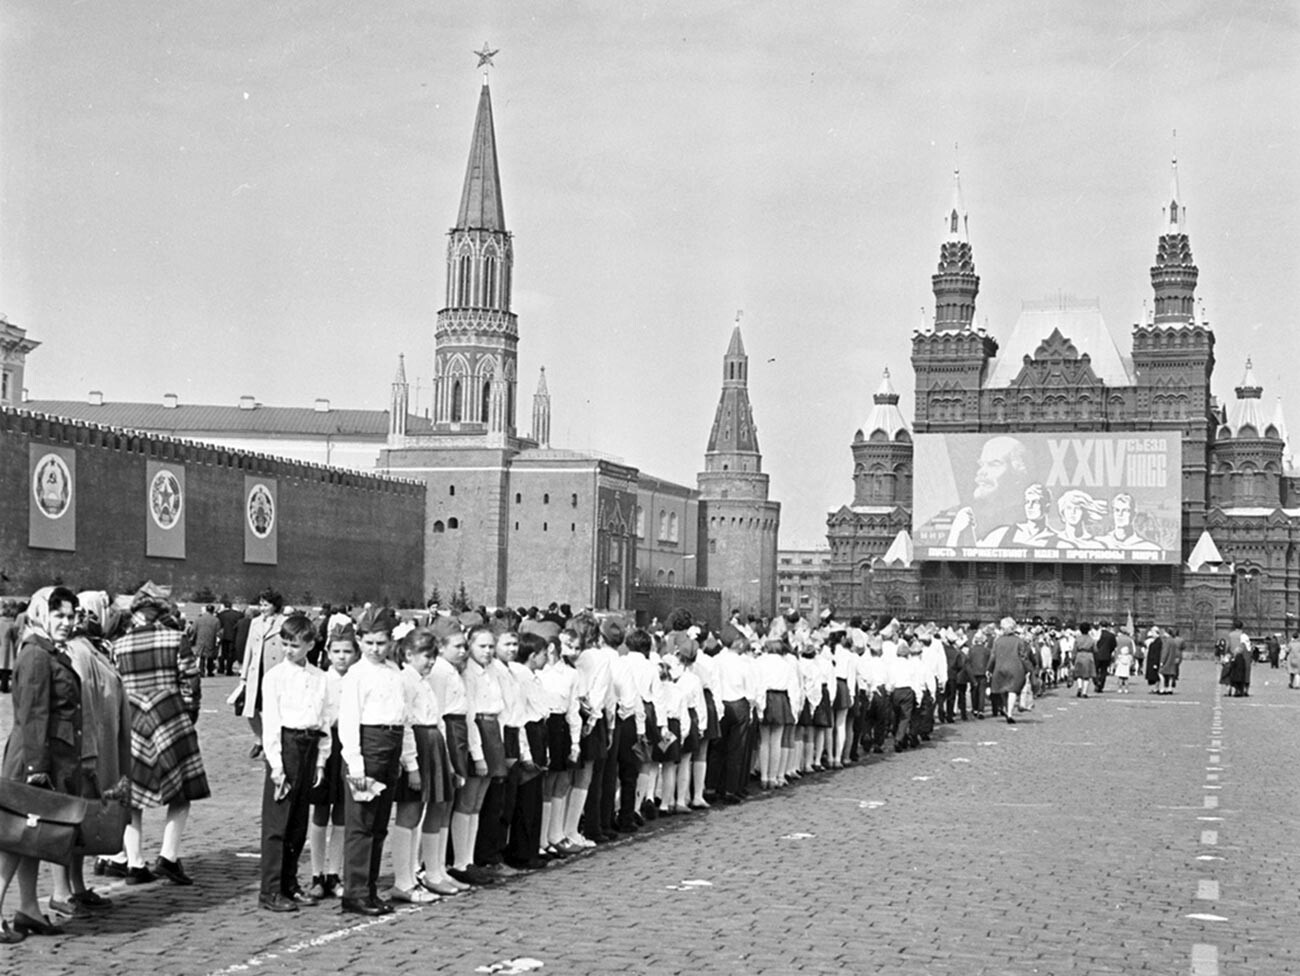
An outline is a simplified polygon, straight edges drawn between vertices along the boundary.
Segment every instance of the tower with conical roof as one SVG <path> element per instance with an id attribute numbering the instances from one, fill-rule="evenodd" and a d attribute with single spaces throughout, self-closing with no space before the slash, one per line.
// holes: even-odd
<path id="1" fill-rule="evenodd" d="M 932 330 L 914 333 L 912 359 L 916 377 L 914 413 L 917 431 L 961 430 L 979 418 L 980 392 L 990 361 L 997 351 L 997 343 L 974 325 L 975 301 L 980 287 L 968 231 L 968 217 L 961 191 L 959 171 L 954 171 L 952 200 L 944 216 L 938 266 L 932 278 L 935 311 Z"/>
<path id="2" fill-rule="evenodd" d="M 873 397 L 873 408 L 864 427 L 856 432 L 852 447 L 854 463 L 854 506 L 910 506 L 912 482 L 912 444 L 910 428 L 898 406 L 900 398 L 891 381 L 889 370 L 885 367 L 880 385 Z"/>
<path id="3" fill-rule="evenodd" d="M 1282 478 L 1285 472 L 1285 432 L 1276 421 L 1278 410 L 1269 418 L 1262 398 L 1263 388 L 1256 378 L 1252 360 L 1247 357 L 1241 382 L 1234 389 L 1235 397 L 1217 429 L 1213 451 L 1215 465 L 1211 493 L 1213 502 L 1221 508 L 1275 508 L 1282 503 Z"/>
<path id="4" fill-rule="evenodd" d="M 1191 324 L 1194 320 L 1194 295 L 1199 272 L 1193 261 L 1187 227 L 1187 211 L 1181 197 L 1176 158 L 1172 162 L 1171 186 L 1168 200 L 1163 209 L 1163 224 L 1158 243 L 1156 261 L 1150 272 L 1155 298 L 1154 320 L 1156 324 Z"/>
<path id="5" fill-rule="evenodd" d="M 762 460 L 748 392 L 748 362 L 738 319 L 723 359 L 722 389 L 706 449 L 704 470 L 696 476 L 701 498 L 700 512 L 701 564 L 698 577 L 704 586 L 721 590 L 724 612 L 733 609 L 767 615 L 776 612 L 776 574 L 780 503 L 769 500 L 769 478 L 762 470 Z"/>
<path id="6" fill-rule="evenodd" d="M 1149 322 L 1138 322 L 1133 329 L 1132 358 L 1136 379 L 1135 415 L 1148 428 L 1181 430 L 1183 442 L 1183 506 L 1190 518 L 1188 532 L 1198 531 L 1209 497 L 1207 450 L 1212 432 L 1210 381 L 1214 365 L 1214 336 L 1207 322 L 1196 322 L 1194 295 L 1199 270 L 1193 263 L 1187 227 L 1187 210 L 1179 187 L 1177 159 L 1171 162 L 1171 183 L 1168 198 L 1164 203 L 1155 264 L 1149 269 L 1154 295 L 1154 312 Z"/>
<path id="7" fill-rule="evenodd" d="M 518 324 L 511 308 L 513 257 L 512 238 L 505 224 L 490 91 L 486 78 L 481 89 L 461 199 L 455 225 L 447 236 L 445 305 L 437 314 L 433 390 L 433 421 L 436 431 L 486 435 L 489 443 L 503 445 L 515 436 Z"/>
<path id="8" fill-rule="evenodd" d="M 545 367 L 541 367 L 539 375 L 538 385 L 533 398 L 532 425 L 532 436 L 538 447 L 545 448 L 550 446 L 551 400 L 546 382 Z"/>
<path id="9" fill-rule="evenodd" d="M 394 445 L 407 435 L 409 406 L 409 388 L 404 365 L 404 355 L 399 354 L 399 360 L 391 391 L 389 418 L 389 441 Z"/>

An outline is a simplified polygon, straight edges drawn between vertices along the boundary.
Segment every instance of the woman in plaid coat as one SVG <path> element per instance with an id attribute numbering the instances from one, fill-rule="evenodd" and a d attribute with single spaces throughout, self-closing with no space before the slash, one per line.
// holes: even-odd
<path id="1" fill-rule="evenodd" d="M 208 797 L 210 793 L 193 723 L 182 691 L 197 671 L 198 663 L 187 643 L 169 596 L 148 584 L 132 600 L 132 628 L 112 644 L 112 652 L 131 706 L 131 756 L 129 804 L 133 811 L 124 836 L 128 884 L 146 883 L 161 875 L 176 884 L 189 885 L 193 880 L 184 873 L 180 861 L 180 845 L 191 801 Z M 141 849 L 142 809 L 166 805 L 167 813 L 160 853 L 151 870 L 145 864 Z"/>

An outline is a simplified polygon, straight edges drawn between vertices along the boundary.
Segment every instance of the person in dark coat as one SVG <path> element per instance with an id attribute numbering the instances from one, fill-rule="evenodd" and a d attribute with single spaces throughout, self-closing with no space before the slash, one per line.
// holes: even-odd
<path id="1" fill-rule="evenodd" d="M 218 670 L 223 675 L 231 677 L 237 658 L 242 660 L 242 646 L 237 646 L 237 630 L 246 617 L 244 613 L 234 610 L 228 599 L 223 601 L 222 609 L 216 615 L 220 624 Z M 244 633 L 245 641 L 247 636 L 247 625 L 245 625 Z"/>
<path id="2" fill-rule="evenodd" d="M 1094 680 L 1094 687 L 1097 693 L 1103 693 L 1117 643 L 1117 638 L 1114 628 L 1111 624 L 1107 623 L 1101 626 L 1096 636 L 1096 645 L 1093 652 L 1096 669 L 1096 676 Z"/>
<path id="3" fill-rule="evenodd" d="M 0 768 L 2 777 L 74 796 L 81 794 L 81 757 L 82 715 L 81 684 L 66 649 L 77 619 L 77 596 L 63 586 L 37 592 L 28 608 L 26 633 L 22 637 L 13 675 L 13 725 Z M 58 935 L 63 931 L 42 914 L 36 892 L 39 861 L 34 857 L 0 851 L 0 907 L 16 874 L 20 903 L 12 924 L 0 922 L 0 943 L 20 942 L 27 934 Z"/>
<path id="4" fill-rule="evenodd" d="M 1146 648 L 1145 663 L 1145 678 L 1152 694 L 1159 693 L 1161 659 L 1163 651 L 1163 641 L 1158 627 L 1152 627 L 1149 633 L 1149 641 Z"/>
<path id="5" fill-rule="evenodd" d="M 1026 676 L 1024 662 L 1025 652 L 1022 646 L 1025 642 L 1017 633 L 1015 619 L 1009 616 L 1002 619 L 998 636 L 994 639 L 991 650 L 989 667 L 990 685 L 990 694 L 995 698 L 1002 696 L 1005 702 L 1005 716 L 1008 724 L 1016 724 L 1013 714 L 1017 697 L 1024 687 Z"/>
<path id="6" fill-rule="evenodd" d="M 1161 694 L 1173 694 L 1179 675 L 1183 652 L 1183 640 L 1172 627 L 1163 637 L 1161 658 L 1159 671 L 1162 681 Z"/>
<path id="7" fill-rule="evenodd" d="M 970 695 L 972 712 L 976 719 L 982 719 L 986 716 L 984 709 L 988 678 L 990 670 L 992 635 L 987 631 L 971 625 L 969 648 L 967 655 L 967 668 L 970 684 Z"/>

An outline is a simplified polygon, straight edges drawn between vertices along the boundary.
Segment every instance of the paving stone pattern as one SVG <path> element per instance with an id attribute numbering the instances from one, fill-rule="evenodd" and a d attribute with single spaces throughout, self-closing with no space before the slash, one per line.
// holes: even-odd
<path id="1" fill-rule="evenodd" d="M 0 947 L 0 972 L 39 974 L 165 974 L 473 972 L 724 974 L 875 972 L 935 976 L 1204 973 L 1211 954 L 1223 973 L 1300 974 L 1297 820 L 1300 815 L 1300 691 L 1287 690 L 1284 672 L 1256 667 L 1252 698 L 1219 699 L 1213 664 L 1191 661 L 1176 696 L 1103 694 L 1083 701 L 1064 691 L 1049 692 L 1014 728 L 998 720 L 960 722 L 917 751 L 880 757 L 731 808 L 662 820 L 634 837 L 503 884 L 375 921 L 341 914 L 330 903 L 286 917 L 256 907 L 257 853 L 261 765 L 247 757 L 251 734 L 224 706 L 203 713 L 199 733 L 215 797 L 194 806 L 182 859 L 195 887 L 98 885 L 117 904 L 101 918 L 70 922 L 67 937 Z M 205 701 L 222 702 L 233 679 L 208 679 Z M 162 817 L 146 813 L 146 844 L 156 853 Z M 1218 881 L 1218 899 L 1197 898 L 1205 881 Z M 0 701 L 0 730 L 8 735 L 8 697 Z M 1222 716 L 1211 747 L 1216 702 Z"/>

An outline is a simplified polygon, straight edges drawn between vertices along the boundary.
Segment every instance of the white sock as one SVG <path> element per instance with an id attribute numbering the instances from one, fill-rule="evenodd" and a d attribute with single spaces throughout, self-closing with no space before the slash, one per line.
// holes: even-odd
<path id="1" fill-rule="evenodd" d="M 388 837 L 394 873 L 394 887 L 408 891 L 414 887 L 413 863 L 416 849 L 415 831 L 409 828 L 392 825 Z"/>
<path id="2" fill-rule="evenodd" d="M 324 875 L 326 871 L 327 843 L 327 826 L 319 826 L 313 823 L 309 827 L 310 864 L 313 878 Z"/>

